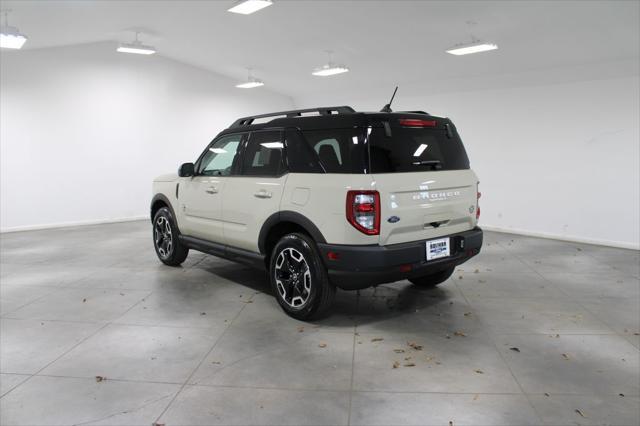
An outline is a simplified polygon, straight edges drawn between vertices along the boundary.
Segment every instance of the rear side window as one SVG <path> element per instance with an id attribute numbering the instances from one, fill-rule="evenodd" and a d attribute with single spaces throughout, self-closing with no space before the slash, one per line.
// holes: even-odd
<path id="1" fill-rule="evenodd" d="M 319 162 L 318 157 L 314 150 L 306 143 L 304 138 L 297 129 L 288 129 L 285 133 L 287 161 L 289 171 L 293 173 L 322 173 L 324 172 Z"/>
<path id="2" fill-rule="evenodd" d="M 372 173 L 393 173 L 444 170 L 454 170 L 469 169 L 469 161 L 463 145 L 457 134 L 453 131 L 448 135 L 446 129 L 434 128 L 428 128 L 392 127 L 390 134 L 383 128 L 373 128 L 369 140 L 369 153 Z"/>
<path id="3" fill-rule="evenodd" d="M 278 176 L 282 173 L 284 169 L 282 165 L 283 159 L 282 154 L 283 150 L 282 135 L 280 131 L 257 131 L 250 134 L 248 142 L 243 155 L 241 175 L 254 176 Z"/>
<path id="4" fill-rule="evenodd" d="M 315 153 L 319 161 L 326 173 L 367 173 L 366 149 L 364 147 L 363 130 L 358 128 L 348 129 L 310 130 L 301 131 L 307 144 Z"/>

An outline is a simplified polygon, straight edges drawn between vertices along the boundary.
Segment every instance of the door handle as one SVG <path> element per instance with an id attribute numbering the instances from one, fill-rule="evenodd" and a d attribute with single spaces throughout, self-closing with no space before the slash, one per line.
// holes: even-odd
<path id="1" fill-rule="evenodd" d="M 207 187 L 206 192 L 209 194 L 214 194 L 218 193 L 218 191 L 217 187 L 212 186 L 208 188 Z"/>
<path id="2" fill-rule="evenodd" d="M 254 194 L 255 197 L 260 198 L 264 198 L 264 199 L 273 197 L 272 196 L 272 193 L 263 189 L 255 193 Z"/>

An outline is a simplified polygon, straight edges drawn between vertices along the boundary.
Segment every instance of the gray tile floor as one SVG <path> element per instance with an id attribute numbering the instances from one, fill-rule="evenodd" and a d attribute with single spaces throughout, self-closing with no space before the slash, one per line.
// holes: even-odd
<path id="1" fill-rule="evenodd" d="M 1 235 L 0 423 L 4 425 L 60 425 L 65 424 L 148 425 L 156 422 L 171 425 L 254 424 L 453 425 L 590 424 L 638 425 L 640 418 L 640 265 L 639 252 L 487 232 L 482 254 L 462 267 L 440 288 L 424 291 L 402 282 L 356 293 L 339 292 L 334 316 L 315 323 L 302 323 L 286 317 L 269 293 L 264 274 L 229 262 L 192 252 L 183 268 L 162 267 L 153 253 L 148 222 L 125 223 Z"/>

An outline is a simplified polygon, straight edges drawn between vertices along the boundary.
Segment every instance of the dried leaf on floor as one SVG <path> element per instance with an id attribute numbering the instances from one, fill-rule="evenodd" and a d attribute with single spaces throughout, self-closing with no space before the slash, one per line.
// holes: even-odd
<path id="1" fill-rule="evenodd" d="M 298 326 L 297 331 L 299 332 L 303 332 L 304 330 L 304 326 Z"/>
<path id="2" fill-rule="evenodd" d="M 544 393 L 545 396 L 548 397 L 551 395 L 548 393 Z"/>
<path id="3" fill-rule="evenodd" d="M 87 300 L 85 297 L 82 302 L 85 303 Z"/>
<path id="4" fill-rule="evenodd" d="M 479 369 L 475 369 L 474 372 L 478 374 L 484 374 L 484 373 L 483 371 Z"/>
<path id="5" fill-rule="evenodd" d="M 421 351 L 423 348 L 423 346 L 416 343 L 416 342 L 410 341 L 412 342 L 407 342 L 407 345 L 413 349 L 417 351 Z"/>
<path id="6" fill-rule="evenodd" d="M 460 279 L 458 280 L 462 280 L 463 278 L 463 277 L 461 274 L 458 278 Z"/>
<path id="7" fill-rule="evenodd" d="M 570 358 L 566 353 L 562 353 L 562 357 L 566 360 L 569 360 Z"/>
<path id="8" fill-rule="evenodd" d="M 324 348 L 328 345 L 325 343 L 320 343 L 318 346 L 321 348 Z"/>
<path id="9" fill-rule="evenodd" d="M 411 359 L 413 357 L 409 356 L 407 357 L 405 357 L 404 360 L 407 361 Z"/>
<path id="10" fill-rule="evenodd" d="M 398 361 L 394 361 L 392 368 L 397 369 L 400 365 L 400 363 Z"/>
<path id="11" fill-rule="evenodd" d="M 466 312 L 465 311 L 464 316 L 468 316 L 467 317 L 472 315 L 472 313 L 470 312 Z"/>
<path id="12" fill-rule="evenodd" d="M 518 352 L 519 354 L 520 350 L 520 349 L 516 347 L 511 347 L 510 350 L 516 352 Z"/>
<path id="13" fill-rule="evenodd" d="M 620 398 L 621 397 L 622 397 L 626 396 L 622 393 L 619 393 Z"/>
<path id="14" fill-rule="evenodd" d="M 393 351 L 396 353 L 403 353 L 406 351 L 403 349 L 394 349 Z"/>
<path id="15" fill-rule="evenodd" d="M 456 336 L 462 337 L 466 337 L 466 334 L 464 332 L 460 331 L 455 331 L 454 334 Z"/>
<path id="16" fill-rule="evenodd" d="M 95 376 L 96 383 L 97 382 L 101 382 L 107 379 L 106 377 L 102 376 Z"/>
<path id="17" fill-rule="evenodd" d="M 405 362 L 404 367 L 414 367 L 415 365 L 415 363 L 409 362 L 410 363 L 406 363 Z"/>
<path id="18" fill-rule="evenodd" d="M 384 340 L 384 338 L 376 337 L 378 338 L 375 338 L 371 339 L 371 342 L 379 342 Z"/>
<path id="19" fill-rule="evenodd" d="M 586 418 L 588 417 L 579 409 L 575 409 L 575 412 L 581 416 L 581 417 Z"/>
<path id="20" fill-rule="evenodd" d="M 475 401 L 479 398 L 479 394 L 475 394 L 474 399 L 473 397 L 473 401 Z"/>

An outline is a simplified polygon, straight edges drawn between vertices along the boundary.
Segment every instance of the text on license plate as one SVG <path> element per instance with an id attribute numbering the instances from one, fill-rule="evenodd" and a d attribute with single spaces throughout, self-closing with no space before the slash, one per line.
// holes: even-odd
<path id="1" fill-rule="evenodd" d="M 427 261 L 450 256 L 450 249 L 449 238 L 444 238 L 440 239 L 432 240 L 426 242 L 426 255 Z"/>

